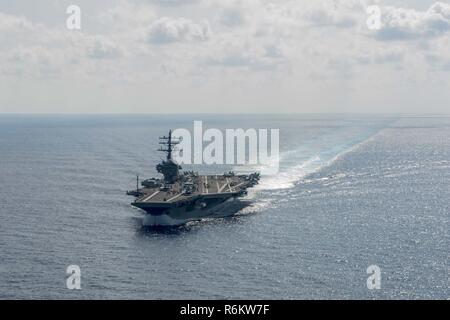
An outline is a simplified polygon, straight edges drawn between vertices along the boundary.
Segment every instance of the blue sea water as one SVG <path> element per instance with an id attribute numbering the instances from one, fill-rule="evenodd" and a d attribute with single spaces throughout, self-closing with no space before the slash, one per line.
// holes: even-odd
<path id="1" fill-rule="evenodd" d="M 0 116 L 0 298 L 65 299 L 238 299 L 242 298 L 257 299 L 444 299 L 449 298 L 450 117 L 446 116 L 330 115 L 171 115 L 97 115 L 4 115 Z M 202 221 L 171 229 L 146 229 L 141 226 L 142 214 L 130 206 L 131 199 L 124 192 L 134 187 L 136 173 L 147 177 L 156 175 L 155 167 L 162 155 L 157 153 L 158 137 L 172 128 L 192 128 L 194 120 L 202 120 L 206 128 L 280 128 L 280 173 L 266 176 L 250 195 L 254 203 L 231 218 Z M 74 264 L 81 267 L 81 290 L 67 290 L 66 285 L 66 267 Z M 367 288 L 367 268 L 370 264 L 381 267 L 381 289 L 372 291 Z M 223 172 L 234 168 L 227 166 L 197 167 L 198 171 L 209 173 Z"/>

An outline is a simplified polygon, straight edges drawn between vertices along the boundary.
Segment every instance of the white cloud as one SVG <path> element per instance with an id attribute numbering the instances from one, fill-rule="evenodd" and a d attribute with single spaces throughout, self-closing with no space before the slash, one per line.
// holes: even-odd
<path id="1" fill-rule="evenodd" d="M 211 35 L 211 29 L 208 21 L 203 21 L 199 23 L 195 23 L 191 20 L 183 18 L 162 17 L 153 23 L 149 29 L 147 35 L 148 42 L 155 44 L 164 44 L 182 41 L 205 41 L 209 39 Z"/>
<path id="2" fill-rule="evenodd" d="M 105 10 L 100 12 L 98 16 L 99 21 L 111 30 L 131 31 L 129 29 L 138 28 L 144 25 L 148 25 L 158 18 L 155 8 L 144 5 L 140 5 L 123 0 L 122 0 L 114 6 L 110 7 Z"/>
<path id="3" fill-rule="evenodd" d="M 420 38 L 427 38 L 440 36 L 450 32 L 450 4 L 440 2 L 436 2 L 426 11 L 419 11 L 412 9 L 407 9 L 391 7 L 385 7 L 382 17 L 382 27 L 376 37 L 381 40 L 412 40 Z"/>
<path id="4" fill-rule="evenodd" d="M 285 104 L 287 112 L 300 105 L 307 111 L 339 111 L 339 105 L 333 102 L 342 100 L 351 103 L 351 99 L 344 97 L 358 91 L 360 98 L 372 93 L 375 81 L 382 96 L 392 91 L 392 87 L 416 83 L 417 87 L 405 92 L 415 92 L 437 83 L 448 84 L 450 41 L 450 5 L 438 1 L 427 10 L 382 6 L 382 30 L 371 31 L 366 27 L 367 14 L 362 0 L 281 0 L 276 2 L 267 0 L 246 0 L 136 1 L 120 0 L 111 6 L 82 3 L 82 31 L 68 31 L 63 20 L 59 26 L 37 18 L 0 12 L 0 80 L 3 84 L 36 80 L 45 85 L 44 79 L 59 77 L 61 86 L 71 83 L 82 83 L 92 91 L 101 83 L 105 91 L 114 91 L 124 95 L 122 101 L 152 100 L 177 110 L 190 101 L 201 111 L 214 104 L 238 104 L 253 103 L 267 106 L 268 111 L 278 111 L 269 105 Z M 121 109 L 116 101 L 110 101 L 111 108 Z M 25 105 L 24 100 L 32 96 L 15 98 Z M 8 90 L 8 86 L 3 85 L 0 94 Z M 80 90 L 80 102 L 86 94 Z M 442 100 L 450 97 L 444 94 Z"/>
<path id="5" fill-rule="evenodd" d="M 195 4 L 200 2 L 202 0 L 150 0 L 148 1 L 152 3 L 164 6 L 175 6 L 190 5 Z"/>
<path id="6" fill-rule="evenodd" d="M 314 6 L 308 7 L 303 15 L 305 20 L 308 21 L 314 25 L 320 27 L 324 27 L 329 26 L 341 28 L 351 28 L 357 26 L 364 18 L 365 7 L 361 1 L 345 0 L 347 1 L 334 1 L 320 2 Z"/>
<path id="7" fill-rule="evenodd" d="M 114 42 L 103 36 L 95 36 L 87 47 L 87 54 L 90 58 L 99 59 L 116 59 L 122 57 L 124 53 L 123 49 L 116 45 Z"/>
<path id="8" fill-rule="evenodd" d="M 7 32 L 13 30 L 15 31 L 20 30 L 29 30 L 33 29 L 33 24 L 26 18 L 22 16 L 16 16 L 7 14 L 0 12 L 0 32 Z"/>

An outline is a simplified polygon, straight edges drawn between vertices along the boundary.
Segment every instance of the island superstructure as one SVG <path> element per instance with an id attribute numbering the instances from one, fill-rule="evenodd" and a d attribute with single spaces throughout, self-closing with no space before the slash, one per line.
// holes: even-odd
<path id="1" fill-rule="evenodd" d="M 230 172 L 218 175 L 201 175 L 192 171 L 181 171 L 181 166 L 172 158 L 172 154 L 181 140 L 172 136 L 171 129 L 168 136 L 159 137 L 161 146 L 158 151 L 167 153 L 166 159 L 156 166 L 157 172 L 162 174 L 163 178 L 152 178 L 143 180 L 139 189 L 139 178 L 135 190 L 126 193 L 137 198 L 130 205 L 145 211 L 143 224 L 147 226 L 167 226 L 180 225 L 190 221 L 200 220 L 206 218 L 223 217 L 235 214 L 241 208 L 248 205 L 248 201 L 242 198 L 247 194 L 247 189 L 258 184 L 260 177 L 259 173 L 245 174 L 237 174 Z"/>

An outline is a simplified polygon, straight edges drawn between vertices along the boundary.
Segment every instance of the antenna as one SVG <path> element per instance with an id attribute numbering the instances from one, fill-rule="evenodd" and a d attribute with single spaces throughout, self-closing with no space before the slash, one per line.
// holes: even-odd
<path id="1" fill-rule="evenodd" d="M 139 192 L 139 175 L 137 175 L 136 184 L 136 191 Z"/>
<path id="2" fill-rule="evenodd" d="M 177 150 L 175 146 L 182 142 L 182 138 L 180 137 L 172 137 L 172 130 L 170 130 L 169 133 L 168 137 L 164 136 L 163 137 L 159 137 L 160 141 L 159 144 L 162 145 L 158 151 L 165 152 L 167 153 L 167 160 L 172 160 L 172 151 Z"/>

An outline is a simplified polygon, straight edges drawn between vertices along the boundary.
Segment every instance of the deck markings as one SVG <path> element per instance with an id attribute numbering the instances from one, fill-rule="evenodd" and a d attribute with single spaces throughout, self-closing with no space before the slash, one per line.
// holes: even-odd
<path id="1" fill-rule="evenodd" d="M 227 184 L 226 182 L 223 186 L 218 189 L 218 193 L 220 193 L 227 185 Z"/>
<path id="2" fill-rule="evenodd" d="M 157 191 L 155 192 L 141 201 L 141 202 L 145 202 L 153 197 L 161 191 Z"/>
<path id="3" fill-rule="evenodd" d="M 237 185 L 232 188 L 237 188 L 246 182 L 242 182 Z"/>
<path id="4" fill-rule="evenodd" d="M 229 180 L 230 179 L 226 178 L 227 185 L 230 193 L 231 192 L 232 192 L 229 182 Z"/>
<path id="5" fill-rule="evenodd" d="M 181 194 L 178 194 L 166 201 L 169 202 L 181 196 L 183 194 L 179 193 Z"/>

